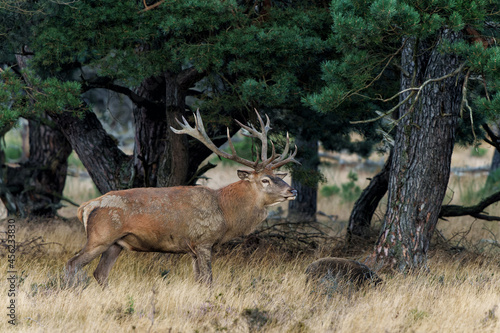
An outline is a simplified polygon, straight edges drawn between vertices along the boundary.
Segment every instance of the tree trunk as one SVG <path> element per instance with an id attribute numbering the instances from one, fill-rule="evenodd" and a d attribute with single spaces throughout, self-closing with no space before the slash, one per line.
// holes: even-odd
<path id="1" fill-rule="evenodd" d="M 495 133 L 490 134 L 490 139 L 496 143 L 495 149 L 490 168 L 488 176 L 486 182 L 485 187 L 490 191 L 496 191 L 498 187 L 498 183 L 499 179 L 498 170 L 500 167 L 500 153 L 499 149 L 498 144 L 500 144 L 500 139 L 497 133 L 498 133 L 500 127 L 495 126 Z"/>
<path id="2" fill-rule="evenodd" d="M 164 106 L 166 89 L 165 84 L 165 79 L 162 75 L 145 79 L 137 90 L 138 95 L 152 101 L 157 102 L 158 107 L 134 106 L 135 136 L 134 159 L 135 176 L 134 187 L 154 187 L 158 186 L 158 177 L 160 164 L 166 151 L 166 145 L 169 128 L 167 125 L 166 115 Z"/>
<path id="3" fill-rule="evenodd" d="M 392 157 L 392 150 L 382 169 L 377 175 L 372 178 L 369 184 L 362 192 L 359 198 L 355 203 L 349 219 L 347 231 L 347 239 L 348 243 L 352 244 L 356 238 L 361 238 L 365 239 L 369 237 L 371 221 L 380 201 L 386 193 L 388 188 L 389 175 Z"/>
<path id="4" fill-rule="evenodd" d="M 93 112 L 86 111 L 82 117 L 77 117 L 68 112 L 56 113 L 52 113 L 51 115 L 79 157 L 99 191 L 103 194 L 115 190 L 130 188 L 133 181 L 133 176 L 131 158 L 118 148 L 117 143 L 103 128 L 101 123 Z"/>
<path id="5" fill-rule="evenodd" d="M 0 198 L 6 207 L 9 215 L 17 215 L 22 217 L 35 216 L 52 217 L 56 215 L 57 211 L 62 205 L 60 204 L 66 179 L 67 167 L 67 159 L 72 150 L 70 144 L 59 130 L 51 126 L 52 120 L 46 114 L 36 118 L 29 120 L 29 131 L 28 135 L 29 155 L 26 161 L 21 162 L 18 167 L 14 167 L 5 165 L 5 157 L 2 151 L 0 154 L 1 170 L 0 193 Z M 18 54 L 16 58 L 19 68 L 23 70 L 28 68 L 29 57 Z M 31 85 L 26 76 L 22 76 L 26 84 Z M 25 154 L 25 141 L 23 136 L 23 151 Z M 43 125 L 40 121 L 48 123 Z"/>
<path id="6" fill-rule="evenodd" d="M 188 119 L 190 114 L 186 115 L 186 106 L 185 102 L 189 89 L 193 87 L 199 80 L 205 76 L 205 73 L 196 71 L 194 68 L 188 68 L 177 74 L 169 72 L 164 72 L 165 88 L 165 108 L 167 129 L 165 149 L 160 166 L 158 178 L 158 186 L 194 185 L 196 175 L 200 165 L 212 152 L 196 139 L 189 138 L 187 135 L 180 135 L 173 133 L 169 127 L 179 128 L 176 119 L 181 120 L 183 116 Z M 213 141 L 216 145 L 220 145 L 228 140 L 225 137 L 225 129 L 207 128 L 207 134 L 211 137 L 224 133 L 223 139 L 214 139 Z"/>
<path id="7" fill-rule="evenodd" d="M 430 241 L 434 231 L 449 179 L 451 156 L 454 144 L 455 129 L 458 120 L 462 93 L 463 76 L 459 74 L 424 86 L 420 99 L 413 106 L 409 101 L 400 108 L 400 120 L 396 131 L 394 151 L 390 173 L 388 206 L 380 236 L 374 250 L 373 257 L 377 262 L 404 271 L 425 266 Z M 436 46 L 432 43 L 410 38 L 406 42 L 402 55 L 401 90 L 419 86 L 426 80 L 439 78 L 452 73 L 460 67 L 460 59 L 454 55 L 440 53 L 439 46 L 441 40 L 455 41 L 461 37 L 460 33 L 444 29 L 439 33 Z M 400 97 L 408 96 L 409 91 Z"/>
<path id="8" fill-rule="evenodd" d="M 186 135 L 178 135 L 174 133 L 168 128 L 164 157 L 159 171 L 159 183 L 162 186 L 173 186 L 185 184 L 188 180 L 189 154 L 188 139 Z M 166 99 L 165 103 L 166 109 L 166 119 L 168 126 L 178 127 L 175 119 L 181 120 L 185 113 L 185 107 L 186 89 L 182 88 L 178 80 L 178 75 L 167 72 L 164 74 L 166 86 Z"/>
<path id="9" fill-rule="evenodd" d="M 493 156 L 489 173 L 489 178 L 500 166 L 500 154 L 498 150 L 496 148 Z"/>
<path id="10" fill-rule="evenodd" d="M 137 90 L 137 95 L 150 103 L 138 103 L 134 109 L 135 133 L 135 144 L 133 156 L 127 155 L 118 148 L 117 144 L 106 132 L 93 112 L 85 112 L 83 119 L 68 113 L 54 114 L 53 117 L 71 143 L 94 182 L 101 193 L 134 187 L 163 187 L 181 185 L 185 185 L 195 173 L 199 165 L 211 152 L 207 149 L 200 149 L 200 143 L 188 143 L 186 135 L 177 135 L 170 130 L 170 126 L 177 126 L 175 118 L 180 119 L 185 115 L 185 99 L 189 88 L 199 79 L 201 74 L 191 69 L 187 69 L 178 75 L 167 72 L 162 75 L 145 79 Z"/>
<path id="11" fill-rule="evenodd" d="M 293 173 L 291 187 L 297 190 L 298 194 L 295 200 L 289 202 L 288 220 L 295 222 L 316 221 L 317 203 L 318 181 L 318 168 L 319 164 L 318 147 L 318 141 L 314 139 L 307 140 L 297 135 L 296 144 L 301 149 L 297 158 L 302 165 L 299 167 L 300 171 L 298 174 Z"/>
<path id="12" fill-rule="evenodd" d="M 48 126 L 33 120 L 29 120 L 29 158 L 18 167 L 5 166 L 3 171 L 6 175 L 2 182 L 1 200 L 5 205 L 9 215 L 17 215 L 23 217 L 33 216 L 54 217 L 61 206 L 61 200 L 67 173 L 67 159 L 72 150 L 70 145 L 61 132 Z"/>

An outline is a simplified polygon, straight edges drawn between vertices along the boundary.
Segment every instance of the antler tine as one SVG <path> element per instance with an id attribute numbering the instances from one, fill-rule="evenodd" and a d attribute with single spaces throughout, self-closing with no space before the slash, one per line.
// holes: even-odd
<path id="1" fill-rule="evenodd" d="M 259 114 L 256 109 L 255 110 L 259 116 L 260 121 L 261 123 L 261 125 L 265 130 L 266 135 L 267 133 L 271 128 L 270 125 L 270 120 L 267 114 L 265 114 L 266 118 L 266 124 L 264 127 L 263 124 L 262 120 Z"/>
<path id="2" fill-rule="evenodd" d="M 289 150 L 289 134 L 287 131 L 286 140 L 286 144 L 283 152 L 279 157 L 275 159 L 270 162 L 271 169 L 275 169 L 281 166 L 290 162 L 292 162 L 296 163 L 300 165 L 301 163 L 294 159 L 297 153 L 297 147 L 295 144 L 295 149 L 293 153 L 288 156 Z"/>
<path id="3" fill-rule="evenodd" d="M 287 132 L 286 140 L 286 144 L 284 150 L 280 155 L 276 155 L 274 143 L 271 140 L 272 148 L 272 156 L 264 162 L 266 167 L 268 165 L 273 165 L 278 162 L 279 162 L 285 158 L 288 154 L 289 150 L 289 133 Z"/>
<path id="4" fill-rule="evenodd" d="M 181 126 L 182 129 L 180 130 L 173 128 L 175 127 L 170 126 L 170 128 L 174 133 L 179 134 L 187 134 L 188 131 L 194 131 L 194 128 L 192 128 L 184 117 L 183 115 L 182 118 L 182 122 L 177 119 L 175 119 L 177 123 Z"/>
<path id="5" fill-rule="evenodd" d="M 182 130 L 178 130 L 172 127 L 170 127 L 173 132 L 177 134 L 187 134 L 197 139 L 203 143 L 208 147 L 207 143 L 211 144 L 215 146 L 208 137 L 204 129 L 204 126 L 198 109 L 194 117 L 195 121 L 195 127 L 192 127 L 185 118 L 186 117 L 182 116 L 182 123 L 177 119 L 175 119 L 177 123 L 181 126 Z M 211 147 L 208 148 L 212 149 Z"/>
<path id="6" fill-rule="evenodd" d="M 228 144 L 232 153 L 232 155 L 237 157 L 237 153 L 233 143 L 232 142 L 230 134 L 229 128 L 227 128 L 227 132 Z M 249 160 L 245 160 L 252 164 L 251 165 L 247 165 L 254 169 L 256 169 L 257 165 L 258 165 L 259 159 L 257 158 L 258 159 L 254 162 L 248 161 Z"/>
<path id="7" fill-rule="evenodd" d="M 296 145 L 295 144 L 295 149 L 293 153 L 288 156 L 288 158 L 281 160 L 281 156 L 280 159 L 276 162 L 275 160 L 275 163 L 271 163 L 271 169 L 273 170 L 278 168 L 290 162 L 292 162 L 301 165 L 301 163 L 293 158 L 296 156 L 298 149 Z M 281 155 L 284 156 L 286 155 Z"/>
<path id="8" fill-rule="evenodd" d="M 261 164 L 262 166 L 262 168 L 266 168 L 269 165 L 281 155 L 276 154 L 274 143 L 271 141 L 270 141 L 272 149 L 272 152 L 270 157 L 263 160 Z"/>
<path id="9" fill-rule="evenodd" d="M 268 145 L 267 132 L 271 129 L 269 118 L 266 113 L 266 123 L 265 125 L 258 111 L 254 109 L 256 113 L 259 123 L 261 126 L 261 131 L 256 130 L 252 124 L 249 126 L 243 124 L 237 120 L 235 120 L 238 124 L 243 129 L 242 134 L 248 137 L 258 138 L 261 142 L 262 147 L 261 152 L 261 161 L 267 161 L 267 153 Z"/>
<path id="10" fill-rule="evenodd" d="M 282 152 L 281 156 L 283 156 L 283 157 L 288 155 L 289 149 L 289 134 L 287 131 L 286 138 L 286 143 L 283 153 Z"/>
<path id="11" fill-rule="evenodd" d="M 183 123 L 176 119 L 177 123 L 181 126 L 182 130 L 178 130 L 172 127 L 170 127 L 173 132 L 177 134 L 186 134 L 191 136 L 195 138 L 204 144 L 208 148 L 213 152 L 219 156 L 229 159 L 246 166 L 255 169 L 257 168 L 257 163 L 245 159 L 237 156 L 236 151 L 230 137 L 229 130 L 227 130 L 229 143 L 232 154 L 229 154 L 219 149 L 211 140 L 208 136 L 204 128 L 204 125 L 198 108 L 195 117 L 195 127 L 190 126 L 186 119 L 182 117 Z"/>
<path id="12" fill-rule="evenodd" d="M 264 125 L 264 123 L 257 109 L 254 109 L 257 115 L 260 125 L 261 125 L 263 138 L 261 139 L 262 141 L 261 160 L 263 161 L 267 160 L 267 155 L 268 143 L 267 134 L 270 129 L 270 121 L 268 116 L 266 113 L 266 125 Z M 273 147 L 273 154 L 271 155 L 274 155 L 274 144 Z"/>
<path id="13" fill-rule="evenodd" d="M 270 120 L 266 114 L 266 124 L 265 124 L 256 109 L 256 112 L 262 129 L 261 133 L 252 126 L 247 126 L 236 120 L 236 122 L 244 129 L 243 135 L 260 139 L 262 144 L 261 159 L 259 164 L 259 157 L 254 161 L 247 160 L 238 156 L 230 135 L 229 128 L 227 130 L 227 136 L 231 154 L 225 152 L 221 150 L 211 141 L 206 132 L 200 113 L 198 108 L 195 115 L 195 125 L 193 128 L 183 116 L 182 122 L 176 119 L 177 123 L 181 126 L 180 130 L 170 127 L 173 132 L 177 134 L 187 134 L 197 139 L 213 152 L 219 156 L 229 159 L 258 171 L 268 168 L 272 170 L 290 162 L 301 164 L 293 158 L 297 155 L 297 146 L 295 146 L 295 151 L 287 157 L 289 150 L 289 136 L 287 132 L 286 146 L 282 154 L 276 154 L 274 143 L 271 140 L 272 151 L 271 156 L 267 159 L 267 133 L 270 128 Z"/>

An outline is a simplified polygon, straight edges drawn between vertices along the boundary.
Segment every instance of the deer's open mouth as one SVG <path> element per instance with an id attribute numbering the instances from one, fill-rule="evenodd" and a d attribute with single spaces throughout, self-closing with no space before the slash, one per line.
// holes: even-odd
<path id="1" fill-rule="evenodd" d="M 290 195 L 288 196 L 286 196 L 286 200 L 291 201 L 296 199 L 298 193 L 297 190 L 293 189 L 291 190 L 290 191 Z"/>

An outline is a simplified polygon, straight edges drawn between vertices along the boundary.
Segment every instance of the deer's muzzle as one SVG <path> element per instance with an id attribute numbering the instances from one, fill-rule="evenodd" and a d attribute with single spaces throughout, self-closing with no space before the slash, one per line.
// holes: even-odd
<path id="1" fill-rule="evenodd" d="M 295 200 L 298 193 L 297 190 L 293 189 L 292 189 L 288 192 L 290 192 L 290 195 L 285 198 L 290 201 Z"/>

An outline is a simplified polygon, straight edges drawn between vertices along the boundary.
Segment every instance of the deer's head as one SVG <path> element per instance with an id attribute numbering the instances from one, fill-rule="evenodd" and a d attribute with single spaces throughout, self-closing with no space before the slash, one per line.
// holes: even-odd
<path id="1" fill-rule="evenodd" d="M 262 194 L 265 207 L 296 198 L 297 191 L 289 186 L 283 179 L 287 173 L 274 173 L 277 168 L 291 162 L 301 164 L 293 158 L 298 154 L 296 145 L 294 152 L 289 154 L 289 137 L 288 132 L 286 138 L 286 144 L 282 154 L 277 154 L 273 142 L 270 141 L 272 149 L 271 156 L 268 158 L 268 143 L 267 134 L 270 129 L 270 120 L 266 114 L 266 125 L 257 110 L 255 110 L 261 127 L 261 131 L 256 130 L 253 125 L 247 126 L 236 120 L 238 124 L 242 129 L 242 135 L 261 140 L 261 153 L 254 162 L 238 156 L 230 137 L 229 128 L 227 130 L 228 143 L 231 150 L 231 154 L 225 152 L 219 149 L 211 140 L 206 133 L 199 111 L 198 109 L 195 116 L 195 127 L 191 127 L 184 117 L 182 118 L 183 122 L 177 121 L 182 128 L 178 130 L 171 127 L 172 131 L 178 134 L 187 134 L 197 139 L 219 156 L 226 158 L 253 169 L 253 171 L 238 170 L 238 176 L 242 181 L 249 182 L 249 185 L 257 192 Z"/>
<path id="2" fill-rule="evenodd" d="M 275 173 L 271 170 L 265 169 L 259 172 L 253 171 L 238 170 L 238 177 L 242 180 L 248 182 L 255 193 L 260 193 L 260 196 L 263 201 L 265 206 L 270 206 L 289 200 L 295 200 L 297 193 L 297 191 L 289 186 L 283 179 L 288 174 L 284 173 Z"/>

